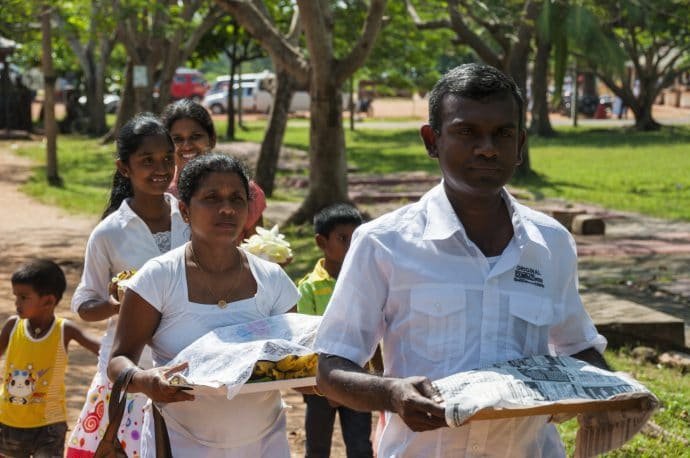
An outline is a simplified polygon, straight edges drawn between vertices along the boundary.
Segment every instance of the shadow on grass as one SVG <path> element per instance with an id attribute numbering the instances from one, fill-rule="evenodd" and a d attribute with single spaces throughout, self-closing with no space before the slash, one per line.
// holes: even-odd
<path id="1" fill-rule="evenodd" d="M 546 175 L 533 171 L 526 177 L 514 177 L 510 182 L 511 185 L 529 190 L 537 200 L 541 200 L 548 194 L 552 195 L 557 192 L 567 188 L 572 189 L 591 190 L 595 187 L 569 181 L 549 179 Z M 545 192 L 549 190 L 552 192 Z"/>
<path id="2" fill-rule="evenodd" d="M 690 143 L 690 127 L 682 126 L 663 126 L 659 131 L 641 132 L 631 128 L 558 128 L 556 137 L 546 138 L 534 136 L 529 136 L 529 145 L 538 147 L 561 146 L 575 147 L 579 146 L 600 148 L 605 147 L 630 146 L 641 146 L 656 145 L 666 143 Z"/>
<path id="3" fill-rule="evenodd" d="M 387 173 L 409 171 L 417 171 L 438 172 L 437 162 L 428 158 L 417 129 L 412 129 L 379 131 L 365 129 L 349 133 L 350 138 L 347 145 L 348 159 L 356 163 L 359 169 L 381 173 Z M 376 151 L 372 153 L 371 148 L 372 143 L 377 145 Z"/>

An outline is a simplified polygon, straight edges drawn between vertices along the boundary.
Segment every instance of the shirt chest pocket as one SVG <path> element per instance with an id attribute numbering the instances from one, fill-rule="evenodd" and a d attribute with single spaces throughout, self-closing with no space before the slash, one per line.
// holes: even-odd
<path id="1" fill-rule="evenodd" d="M 510 320 L 509 318 L 508 349 L 509 353 L 514 353 L 513 356 L 520 357 L 541 354 L 548 354 L 548 348 L 549 330 L 556 320 L 558 313 L 553 304 L 547 298 L 531 295 L 518 294 L 510 296 L 509 302 Z"/>
<path id="2" fill-rule="evenodd" d="M 410 291 L 410 301 L 411 319 L 409 333 L 409 341 L 413 352 L 426 359 L 437 362 L 449 357 L 463 355 L 465 348 L 466 301 L 465 290 L 457 286 L 445 284 L 426 284 L 413 287 Z"/>

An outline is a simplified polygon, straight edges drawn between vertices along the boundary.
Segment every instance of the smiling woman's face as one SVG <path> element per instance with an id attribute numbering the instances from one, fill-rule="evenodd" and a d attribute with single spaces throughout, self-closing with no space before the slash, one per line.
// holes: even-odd
<path id="1" fill-rule="evenodd" d="M 208 152 L 215 146 L 215 138 L 210 137 L 208 133 L 203 126 L 193 119 L 189 118 L 180 118 L 171 125 L 170 132 L 172 138 L 175 145 L 175 157 L 176 165 L 180 168 L 182 167 L 193 158 Z"/>
<path id="2" fill-rule="evenodd" d="M 248 198 L 245 186 L 241 178 L 234 172 L 213 172 L 204 177 L 192 196 L 188 206 L 181 202 L 179 206 L 184 217 L 188 218 L 193 237 L 198 237 L 209 241 L 228 242 L 234 242 L 242 233 L 247 216 L 247 204 Z"/>

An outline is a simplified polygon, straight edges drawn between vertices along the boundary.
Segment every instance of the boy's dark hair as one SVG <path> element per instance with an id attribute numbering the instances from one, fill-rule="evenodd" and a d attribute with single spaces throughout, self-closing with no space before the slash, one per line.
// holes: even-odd
<path id="1" fill-rule="evenodd" d="M 315 233 L 328 237 L 335 226 L 343 224 L 353 224 L 358 226 L 363 223 L 363 218 L 359 211 L 352 205 L 344 203 L 338 203 L 324 208 L 315 215 L 313 220 Z"/>
<path id="2" fill-rule="evenodd" d="M 440 133 L 442 121 L 441 117 L 442 101 L 448 94 L 473 100 L 481 100 L 501 95 L 512 96 L 516 104 L 519 118 L 518 123 L 519 130 L 524 129 L 524 101 L 521 91 L 513 79 L 494 67 L 485 64 L 471 63 L 458 66 L 448 71 L 435 85 L 429 94 L 429 124 L 435 132 Z"/>
<path id="3" fill-rule="evenodd" d="M 56 298 L 56 302 L 60 301 L 66 288 L 66 281 L 64 273 L 60 267 L 52 261 L 44 259 L 30 261 L 22 265 L 12 274 L 11 281 L 13 285 L 18 284 L 29 285 L 38 294 L 42 296 L 47 295 L 52 295 Z"/>

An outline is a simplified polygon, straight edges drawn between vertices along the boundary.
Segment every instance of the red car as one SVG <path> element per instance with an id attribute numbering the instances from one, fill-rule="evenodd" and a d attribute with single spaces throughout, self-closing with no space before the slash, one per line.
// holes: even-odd
<path id="1" fill-rule="evenodd" d="M 170 92 L 173 99 L 190 98 L 195 101 L 200 102 L 203 98 L 209 86 L 202 73 L 197 70 L 185 68 L 178 68 L 172 80 Z"/>

